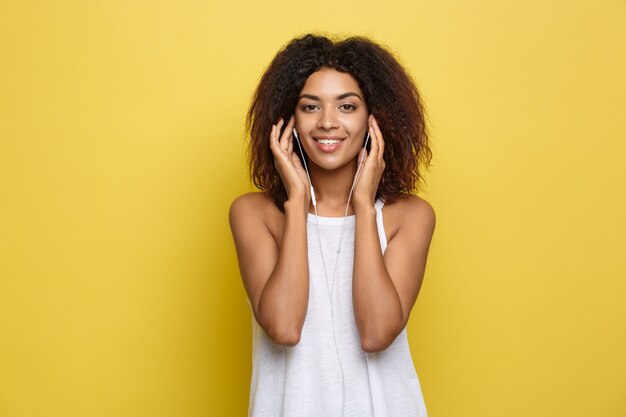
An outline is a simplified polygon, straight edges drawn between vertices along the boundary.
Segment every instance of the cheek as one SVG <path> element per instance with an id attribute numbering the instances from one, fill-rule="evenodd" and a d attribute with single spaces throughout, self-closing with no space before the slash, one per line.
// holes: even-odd
<path id="1" fill-rule="evenodd" d="M 367 113 L 356 115 L 352 115 L 352 117 L 346 118 L 343 120 L 343 124 L 346 130 L 347 130 L 352 134 L 359 136 L 364 136 L 368 129 L 368 117 Z"/>
<path id="2" fill-rule="evenodd" d="M 313 129 L 316 123 L 312 116 L 302 112 L 295 112 L 294 115 L 295 121 L 295 125 L 296 129 L 301 130 L 304 132 Z"/>

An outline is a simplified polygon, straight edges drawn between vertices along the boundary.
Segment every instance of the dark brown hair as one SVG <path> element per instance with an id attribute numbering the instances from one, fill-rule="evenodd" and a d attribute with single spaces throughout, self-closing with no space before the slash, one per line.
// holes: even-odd
<path id="1" fill-rule="evenodd" d="M 358 36 L 335 42 L 324 36 L 308 34 L 291 41 L 278 52 L 263 75 L 253 97 L 246 119 L 246 127 L 250 134 L 248 153 L 251 177 L 255 185 L 270 196 L 281 211 L 288 196 L 274 164 L 273 155 L 269 146 L 269 137 L 272 125 L 281 117 L 286 121 L 294 111 L 300 92 L 309 76 L 321 68 L 330 68 L 349 74 L 354 77 L 363 93 L 369 112 L 375 116 L 384 138 L 385 144 L 384 158 L 386 165 L 376 196 L 390 204 L 400 196 L 416 192 L 423 182 L 422 167 L 428 168 L 432 157 L 427 135 L 423 105 L 415 84 L 391 52 L 367 38 Z"/>

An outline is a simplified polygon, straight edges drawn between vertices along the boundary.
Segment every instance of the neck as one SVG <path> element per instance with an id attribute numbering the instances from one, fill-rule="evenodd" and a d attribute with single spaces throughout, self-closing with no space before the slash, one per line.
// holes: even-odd
<path id="1" fill-rule="evenodd" d="M 340 217 L 344 216 L 349 195 L 354 179 L 356 172 L 356 162 L 353 164 L 348 164 L 343 167 L 333 170 L 327 170 L 314 166 L 310 167 L 311 180 L 313 184 L 318 205 L 318 213 L 320 216 L 335 217 Z M 348 215 L 353 214 L 353 208 L 351 203 L 348 209 Z M 310 210 L 313 211 L 312 205 Z"/>

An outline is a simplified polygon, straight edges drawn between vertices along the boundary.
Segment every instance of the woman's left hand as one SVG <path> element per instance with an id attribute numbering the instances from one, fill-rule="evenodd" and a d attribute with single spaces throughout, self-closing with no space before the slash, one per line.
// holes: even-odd
<path id="1" fill-rule="evenodd" d="M 371 146 L 369 154 L 364 148 L 359 153 L 357 164 L 363 160 L 361 171 L 355 187 L 353 198 L 354 207 L 356 212 L 361 207 L 373 207 L 375 200 L 379 184 L 385 167 L 384 154 L 384 139 L 376 120 L 372 114 L 368 119 L 368 129 L 370 136 Z"/>

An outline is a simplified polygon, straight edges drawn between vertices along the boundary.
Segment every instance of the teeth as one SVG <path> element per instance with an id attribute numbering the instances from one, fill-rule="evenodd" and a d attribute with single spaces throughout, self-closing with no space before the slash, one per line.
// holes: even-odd
<path id="1" fill-rule="evenodd" d="M 340 142 L 340 140 L 321 139 L 320 139 L 319 142 L 320 143 L 326 145 L 336 144 Z"/>

